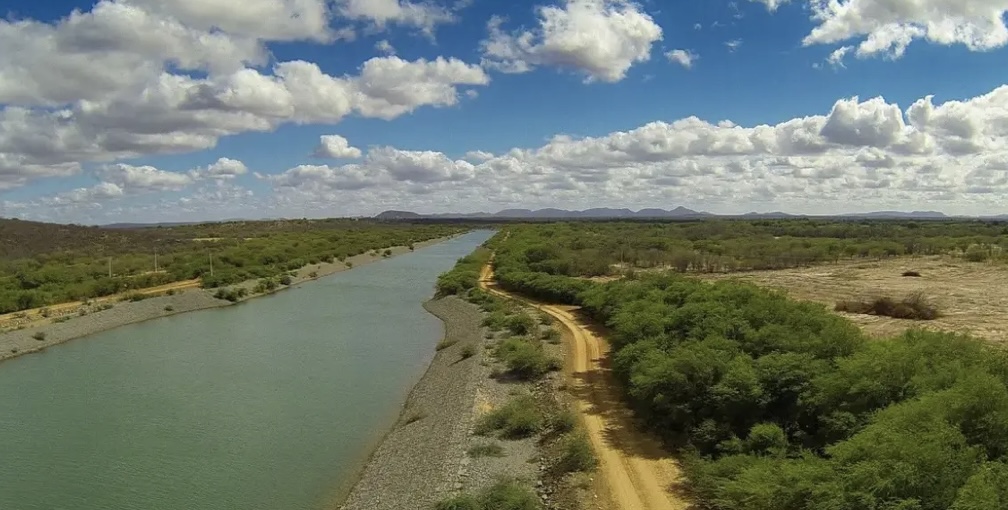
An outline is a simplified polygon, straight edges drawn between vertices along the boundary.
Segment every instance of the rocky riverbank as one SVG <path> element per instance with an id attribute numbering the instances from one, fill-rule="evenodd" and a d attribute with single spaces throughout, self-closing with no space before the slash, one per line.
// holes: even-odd
<path id="1" fill-rule="evenodd" d="M 59 313 L 47 313 L 45 317 L 37 311 L 10 314 L 7 322 L 17 325 L 0 334 L 0 361 L 35 352 L 42 351 L 54 345 L 126 325 L 182 313 L 235 304 L 215 297 L 215 291 L 189 287 L 145 294 L 141 291 L 122 296 L 110 296 L 92 300 L 88 302 L 53 306 Z M 351 257 L 345 262 L 323 263 L 306 266 L 297 271 L 291 282 L 293 286 L 377 261 L 412 252 L 408 247 L 389 248 L 389 256 L 377 251 Z M 269 294 L 251 294 L 258 282 L 253 279 L 232 287 L 245 289 L 251 293 L 241 301 Z M 447 237 L 414 244 L 414 249 L 419 249 L 452 239 Z M 129 300 L 141 293 L 145 299 Z"/>
<path id="2" fill-rule="evenodd" d="M 337 507 L 342 510 L 432 510 L 438 502 L 462 494 L 476 494 L 503 480 L 516 480 L 534 492 L 545 508 L 584 509 L 595 507 L 582 504 L 591 483 L 590 475 L 556 473 L 559 440 L 570 428 L 559 430 L 558 419 L 569 405 L 562 372 L 554 371 L 533 382 L 514 377 L 492 352 L 500 340 L 513 336 L 506 331 L 491 331 L 482 325 L 487 315 L 475 305 L 454 296 L 425 303 L 425 308 L 445 322 L 445 336 L 430 367 L 409 396 L 396 424 L 372 455 L 349 494 Z M 480 422 L 487 413 L 513 405 L 517 398 L 532 399 L 534 412 L 541 416 L 536 432 L 518 437 L 504 437 L 492 431 L 480 430 Z M 545 335 L 553 326 L 545 319 L 529 332 L 530 338 L 550 337 L 541 343 L 545 354 L 555 360 L 565 356 L 560 335 Z M 529 314 L 539 319 L 534 309 Z"/>
<path id="3" fill-rule="evenodd" d="M 429 509 L 438 501 L 460 487 L 461 470 L 465 457 L 464 447 L 471 425 L 482 351 L 481 313 L 475 306 L 453 297 L 426 302 L 425 308 L 445 322 L 445 336 L 428 370 L 410 393 L 398 421 L 372 455 L 353 489 L 340 508 L 344 510 L 390 510 Z"/>

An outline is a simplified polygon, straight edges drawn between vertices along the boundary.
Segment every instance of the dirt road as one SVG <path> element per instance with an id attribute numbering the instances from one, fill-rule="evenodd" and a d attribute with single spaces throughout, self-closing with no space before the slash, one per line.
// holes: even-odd
<path id="1" fill-rule="evenodd" d="M 591 442 L 599 459 L 602 487 L 610 497 L 610 508 L 622 510 L 686 510 L 689 504 L 672 492 L 681 479 L 681 472 L 677 464 L 656 440 L 637 429 L 628 410 L 621 401 L 609 371 L 604 367 L 608 351 L 608 343 L 576 314 L 576 308 L 536 303 L 513 295 L 499 289 L 493 281 L 492 267 L 488 264 L 481 272 L 480 286 L 489 292 L 528 303 L 553 317 L 565 327 L 573 356 L 568 363 L 578 410 L 582 417 Z"/>

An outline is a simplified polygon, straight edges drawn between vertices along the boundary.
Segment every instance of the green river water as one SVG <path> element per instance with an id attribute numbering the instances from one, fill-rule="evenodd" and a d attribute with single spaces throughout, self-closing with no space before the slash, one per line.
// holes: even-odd
<path id="1" fill-rule="evenodd" d="M 120 328 L 0 364 L 0 510 L 315 510 L 329 507 L 341 486 L 345 487 L 382 434 L 391 426 L 408 391 L 428 365 L 443 331 L 440 321 L 423 310 L 422 303 L 432 295 L 435 278 L 492 234 L 483 230 L 408 254 L 367 265 L 234 307 L 190 313 Z"/>

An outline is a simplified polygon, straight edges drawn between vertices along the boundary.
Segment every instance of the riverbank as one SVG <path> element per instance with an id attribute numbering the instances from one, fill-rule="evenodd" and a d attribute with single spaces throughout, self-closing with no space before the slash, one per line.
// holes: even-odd
<path id="1" fill-rule="evenodd" d="M 425 373 L 409 394 L 399 418 L 369 459 L 355 484 L 339 508 L 343 510 L 386 510 L 429 509 L 459 486 L 465 454 L 464 446 L 471 426 L 482 355 L 481 325 L 482 316 L 478 308 L 456 297 L 428 301 L 423 307 L 445 323 L 445 334 L 439 350 Z"/>
<path id="2" fill-rule="evenodd" d="M 557 370 L 530 381 L 517 377 L 493 354 L 495 346 L 514 335 L 495 326 L 491 331 L 483 321 L 489 316 L 476 305 L 453 296 L 426 302 L 425 308 L 445 323 L 445 336 L 429 368 L 409 395 L 396 423 L 370 457 L 349 493 L 341 493 L 334 508 L 341 510 L 432 510 L 438 502 L 463 494 L 478 494 L 502 480 L 516 480 L 548 509 L 599 510 L 590 475 L 558 468 L 566 440 L 575 428 L 566 376 Z M 498 410 L 515 407 L 516 402 L 532 402 L 526 411 L 535 416 L 531 431 L 515 434 L 485 429 L 485 416 Z M 547 358 L 559 360 L 569 355 L 550 319 L 519 306 L 510 313 L 528 313 L 538 321 L 528 334 L 528 339 L 551 338 L 540 343 Z"/>
<path id="3" fill-rule="evenodd" d="M 83 303 L 50 306 L 61 313 L 44 317 L 37 313 L 25 313 L 14 329 L 0 333 L 0 362 L 23 355 L 43 351 L 52 346 L 123 326 L 177 314 L 237 304 L 214 297 L 215 291 L 196 287 L 184 287 L 147 295 L 143 290 L 132 293 L 148 296 L 141 300 L 123 300 L 127 295 L 110 296 Z M 283 286 L 276 290 L 281 290 L 350 269 L 411 252 L 410 248 L 401 246 L 390 248 L 388 257 L 377 251 L 348 258 L 346 262 L 320 263 L 302 267 L 292 279 L 290 286 Z M 233 286 L 248 289 L 250 295 L 239 302 L 273 293 L 251 294 L 258 280 L 250 280 Z M 414 244 L 414 251 L 446 241 L 458 236 L 449 236 Z"/>

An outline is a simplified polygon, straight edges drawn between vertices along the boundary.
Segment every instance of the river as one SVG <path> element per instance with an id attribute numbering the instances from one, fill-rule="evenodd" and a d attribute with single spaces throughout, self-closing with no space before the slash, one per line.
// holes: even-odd
<path id="1" fill-rule="evenodd" d="M 405 397 L 431 360 L 443 331 L 440 321 L 423 310 L 422 303 L 432 295 L 436 277 L 492 235 L 481 230 L 408 254 L 364 266 L 236 306 L 185 314 L 119 328 L 0 364 L 0 510 L 316 510 L 325 508 L 353 476 L 381 435 L 391 426 Z"/>

